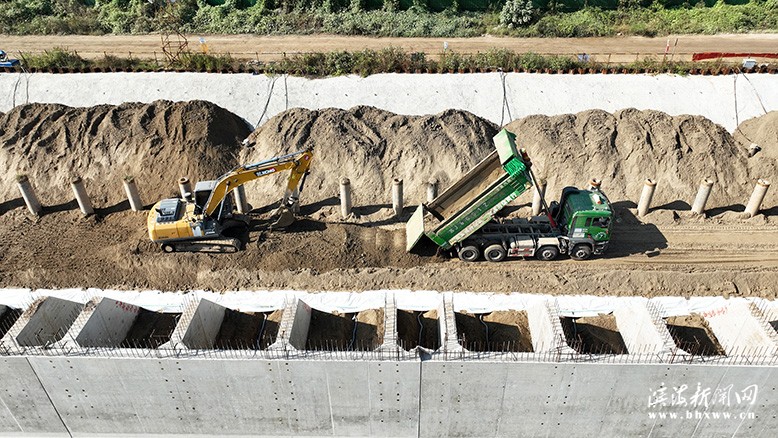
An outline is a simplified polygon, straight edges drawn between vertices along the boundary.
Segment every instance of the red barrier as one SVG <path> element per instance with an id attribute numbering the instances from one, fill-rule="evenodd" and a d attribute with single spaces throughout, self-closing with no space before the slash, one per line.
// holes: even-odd
<path id="1" fill-rule="evenodd" d="M 730 58 L 734 57 L 739 58 L 763 58 L 778 59 L 778 53 L 741 53 L 719 52 L 704 52 L 700 53 L 694 53 L 692 56 L 692 62 L 713 59 L 726 58 Z"/>

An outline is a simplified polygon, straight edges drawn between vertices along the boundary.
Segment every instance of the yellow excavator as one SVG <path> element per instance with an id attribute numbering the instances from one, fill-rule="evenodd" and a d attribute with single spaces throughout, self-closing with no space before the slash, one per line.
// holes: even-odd
<path id="1" fill-rule="evenodd" d="M 248 182 L 286 170 L 291 169 L 285 192 L 280 207 L 272 214 L 271 228 L 283 228 L 294 222 L 294 216 L 290 208 L 300 201 L 297 197 L 302 190 L 313 156 L 313 149 L 307 149 L 252 164 L 239 166 L 223 175 L 216 180 L 197 182 L 193 194 L 187 194 L 183 198 L 170 198 L 159 201 L 150 211 L 147 221 L 149 236 L 153 242 L 159 244 L 164 252 L 190 251 L 195 252 L 238 252 L 241 247 L 241 240 L 231 236 L 235 230 L 245 230 L 249 223 L 249 217 L 233 211 L 232 197 L 228 195 L 236 188 Z"/>

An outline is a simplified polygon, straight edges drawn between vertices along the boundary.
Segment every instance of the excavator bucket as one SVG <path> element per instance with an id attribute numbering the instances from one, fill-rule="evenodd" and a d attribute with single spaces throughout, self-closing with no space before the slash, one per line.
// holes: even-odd
<path id="1" fill-rule="evenodd" d="M 292 211 L 287 207 L 282 205 L 272 213 L 270 220 L 270 228 L 285 228 L 295 222 L 296 219 Z"/>

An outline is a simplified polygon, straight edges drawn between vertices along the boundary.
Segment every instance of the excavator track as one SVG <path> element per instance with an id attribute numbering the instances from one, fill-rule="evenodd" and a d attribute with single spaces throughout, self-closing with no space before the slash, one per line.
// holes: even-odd
<path id="1" fill-rule="evenodd" d="M 241 243 L 239 239 L 231 238 L 226 238 L 222 239 L 217 239 L 194 241 L 186 241 L 162 244 L 162 250 L 165 252 L 192 252 L 215 253 L 234 253 L 240 251 Z"/>

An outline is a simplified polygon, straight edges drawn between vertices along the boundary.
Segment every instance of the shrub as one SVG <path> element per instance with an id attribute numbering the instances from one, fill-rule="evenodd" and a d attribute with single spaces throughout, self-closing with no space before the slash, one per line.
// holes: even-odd
<path id="1" fill-rule="evenodd" d="M 500 24 L 509 28 L 514 28 L 524 26 L 530 23 L 534 14 L 534 9 L 532 0 L 507 0 L 500 14 Z"/>
<path id="2" fill-rule="evenodd" d="M 54 48 L 50 50 L 46 50 L 40 54 L 21 54 L 22 63 L 28 68 L 37 68 L 41 69 L 52 68 L 70 68 L 75 69 L 84 68 L 89 66 L 89 62 L 83 59 L 77 52 L 73 51 L 72 52 L 62 48 Z"/>

